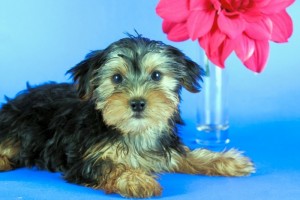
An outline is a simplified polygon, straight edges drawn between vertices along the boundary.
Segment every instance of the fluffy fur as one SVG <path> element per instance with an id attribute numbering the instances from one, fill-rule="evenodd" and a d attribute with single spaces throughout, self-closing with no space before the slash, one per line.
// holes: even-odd
<path id="1" fill-rule="evenodd" d="M 62 83 L 63 84 L 49 83 L 34 87 L 29 87 L 12 99 L 7 99 L 7 103 L 3 105 L 0 111 L 0 170 L 4 171 L 22 167 L 31 167 L 36 166 L 41 169 L 62 172 L 64 179 L 70 182 L 104 190 L 108 193 L 118 193 L 126 197 L 148 197 L 161 194 L 161 188 L 154 174 L 162 172 L 172 172 L 228 176 L 240 176 L 247 175 L 255 170 L 250 160 L 235 150 L 220 153 L 216 153 L 202 149 L 191 151 L 181 143 L 177 133 L 176 125 L 183 124 L 179 113 L 180 91 L 183 87 L 192 92 L 198 92 L 200 88 L 198 81 L 201 77 L 201 68 L 177 49 L 161 42 L 147 39 L 140 36 L 130 36 L 109 45 L 106 49 L 92 52 L 80 63 L 68 71 L 74 79 L 74 84 Z"/>

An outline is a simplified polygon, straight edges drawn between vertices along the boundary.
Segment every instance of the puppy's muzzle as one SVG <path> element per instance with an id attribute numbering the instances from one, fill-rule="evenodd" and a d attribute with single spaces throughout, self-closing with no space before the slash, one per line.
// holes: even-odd
<path id="1" fill-rule="evenodd" d="M 146 101 L 144 99 L 140 99 L 140 98 L 138 99 L 132 99 L 130 102 L 130 104 L 132 111 L 139 113 L 145 110 L 146 105 Z"/>

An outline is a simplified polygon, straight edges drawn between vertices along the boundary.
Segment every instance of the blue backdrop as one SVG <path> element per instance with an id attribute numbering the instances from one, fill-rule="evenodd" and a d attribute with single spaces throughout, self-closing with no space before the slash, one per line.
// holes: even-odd
<path id="1" fill-rule="evenodd" d="M 59 81 L 68 81 L 68 77 L 64 76 L 65 71 L 82 60 L 85 54 L 91 50 L 104 48 L 110 43 L 123 37 L 125 32 L 131 32 L 135 29 L 147 37 L 166 42 L 179 48 L 196 61 L 200 60 L 200 49 L 197 43 L 189 41 L 180 43 L 173 43 L 167 40 L 161 29 L 161 19 L 155 14 L 155 7 L 158 1 L 147 1 L 131 0 L 124 2 L 115 0 L 105 1 L 94 0 L 82 1 L 78 0 L 70 1 L 66 0 L 58 1 L 40 1 L 2 0 L 0 4 L 0 103 L 5 95 L 12 97 L 20 90 L 24 89 L 27 80 L 32 84 L 37 84 L 50 80 Z M 300 3 L 296 3 L 288 9 L 294 23 L 294 33 L 289 42 L 284 44 L 271 43 L 270 57 L 266 69 L 262 74 L 256 75 L 245 68 L 234 54 L 227 60 L 226 65 L 230 78 L 230 101 L 232 105 L 230 111 L 232 120 L 237 117 L 242 118 L 254 117 L 258 120 L 265 120 L 269 118 L 276 118 L 300 117 L 300 108 L 298 104 L 300 100 L 300 80 L 297 76 L 300 72 L 300 60 L 299 56 L 300 40 L 300 19 L 299 15 Z M 186 111 L 194 107 L 192 102 L 197 96 L 184 93 L 183 112 L 193 119 L 194 113 Z"/>
<path id="2" fill-rule="evenodd" d="M 180 43 L 174 43 L 167 40 L 161 29 L 161 20 L 155 13 L 156 0 L 149 1 L 133 0 L 122 1 L 118 0 L 62 0 L 58 1 L 20 0 L 1 0 L 0 5 L 0 103 L 4 103 L 4 95 L 14 97 L 17 92 L 25 88 L 27 80 L 30 84 L 37 84 L 51 80 L 59 82 L 70 80 L 64 75 L 66 71 L 84 58 L 85 54 L 92 50 L 105 48 L 110 43 L 123 37 L 125 32 L 131 32 L 135 29 L 145 36 L 176 46 L 197 62 L 201 59 L 200 54 L 201 50 L 196 42 L 189 41 Z M 234 54 L 226 62 L 226 69 L 229 75 L 230 121 L 232 126 L 241 128 L 236 135 L 236 141 L 242 141 L 233 144 L 251 152 L 251 148 L 268 148 L 268 144 L 282 146 L 294 146 L 291 152 L 300 151 L 295 146 L 299 145 L 300 104 L 300 17 L 299 13 L 300 7 L 300 2 L 296 1 L 288 10 L 294 22 L 294 32 L 288 43 L 282 44 L 271 43 L 270 57 L 266 68 L 262 74 L 255 74 L 246 69 Z M 182 111 L 184 119 L 193 126 L 195 122 L 195 107 L 197 95 L 188 93 L 184 90 L 183 95 Z M 251 155 L 257 160 L 262 169 L 265 165 L 258 150 Z M 292 157 L 293 161 L 284 160 L 291 166 L 296 166 L 299 178 L 299 159 Z M 286 151 L 286 147 L 277 151 L 270 150 L 269 156 L 278 159 L 272 153 Z M 266 128 L 260 130 L 260 125 Z M 275 175 L 271 180 L 277 180 Z M 300 193 L 298 187 L 292 191 L 296 190 Z"/>

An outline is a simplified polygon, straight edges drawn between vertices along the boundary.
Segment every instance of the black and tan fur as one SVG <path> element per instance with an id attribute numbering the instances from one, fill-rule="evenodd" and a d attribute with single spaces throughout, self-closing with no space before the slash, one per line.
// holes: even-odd
<path id="1" fill-rule="evenodd" d="M 104 190 L 108 193 L 118 193 L 126 197 L 148 197 L 161 194 L 161 188 L 156 179 L 155 173 L 166 172 L 228 176 L 240 176 L 247 175 L 254 171 L 253 164 L 245 157 L 235 150 L 220 153 L 216 153 L 202 149 L 191 151 L 181 143 L 177 133 L 177 125 L 183 124 L 179 113 L 180 93 L 182 86 L 191 92 L 199 92 L 199 86 L 198 81 L 201 76 L 201 70 L 199 66 L 174 47 L 138 36 L 130 36 L 113 43 L 104 50 L 92 52 L 81 62 L 69 71 L 74 79 L 74 84 L 62 83 L 63 84 L 49 83 L 34 87 L 29 87 L 12 99 L 7 99 L 7 103 L 2 105 L 0 112 L 0 172 L 21 167 L 31 167 L 36 166 L 41 169 L 63 172 L 63 178 L 70 182 Z M 133 109 L 135 105 L 143 107 L 137 111 Z M 132 104 L 133 100 L 138 100 L 138 104 Z"/>

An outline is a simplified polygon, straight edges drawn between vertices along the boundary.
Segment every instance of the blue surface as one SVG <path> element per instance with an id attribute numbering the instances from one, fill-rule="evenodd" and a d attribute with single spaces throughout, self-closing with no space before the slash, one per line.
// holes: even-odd
<path id="1" fill-rule="evenodd" d="M 190 199 L 201 199 L 218 200 L 222 199 L 265 200 L 298 200 L 300 196 L 300 169 L 299 144 L 299 134 L 295 130 L 300 130 L 300 121 L 279 122 L 272 122 L 245 124 L 231 127 L 231 143 L 230 145 L 246 151 L 247 156 L 250 156 L 255 163 L 257 168 L 257 172 L 249 177 L 236 178 L 218 177 L 211 177 L 194 175 L 172 174 L 164 174 L 159 176 L 159 181 L 164 189 L 162 197 L 153 199 L 187 200 Z M 0 199 L 79 199 L 121 199 L 120 195 L 107 195 L 102 192 L 64 182 L 59 173 L 51 173 L 34 169 L 21 169 L 9 172 L 0 173 L 0 187 L 1 194 Z M 183 129 L 185 133 L 191 131 L 193 126 L 192 124 Z M 185 137 L 187 143 L 190 144 L 192 138 Z"/>
<path id="2" fill-rule="evenodd" d="M 300 200 L 300 194 L 300 127 L 300 60 L 299 56 L 300 40 L 300 2 L 296 1 L 288 10 L 294 22 L 294 33 L 288 44 L 277 44 L 271 43 L 271 50 L 268 65 L 262 74 L 256 75 L 247 70 L 234 55 L 226 61 L 226 68 L 229 72 L 230 83 L 230 132 L 231 142 L 228 148 L 234 147 L 246 152 L 247 156 L 251 157 L 257 168 L 257 173 L 249 177 L 237 178 L 212 177 L 175 174 L 168 174 L 160 175 L 159 181 L 164 189 L 163 196 L 158 199 L 192 199 L 269 200 L 282 199 Z M 28 80 L 32 85 L 51 80 L 58 81 L 68 81 L 68 77 L 64 77 L 64 72 L 81 60 L 87 52 L 91 50 L 104 48 L 110 43 L 124 36 L 123 32 L 133 32 L 134 27 L 145 36 L 171 44 L 181 49 L 196 61 L 200 60 L 200 49 L 196 42 L 173 43 L 166 40 L 166 36 L 161 32 L 161 20 L 155 13 L 156 1 L 129 0 L 121 4 L 119 0 L 102 1 L 94 0 L 85 1 L 75 0 L 47 1 L 29 0 L 25 1 L 9 0 L 3 0 L 0 4 L 0 102 L 4 102 L 4 95 L 11 97 L 24 88 Z M 51 173 L 34 169 L 20 169 L 15 171 L 0 173 L 0 199 L 121 199 L 120 195 L 106 195 L 102 192 L 64 182 L 59 173 Z M 195 131 L 195 105 L 198 97 L 183 91 L 182 116 L 187 122 L 187 126 L 182 129 L 183 138 L 187 145 L 193 146 L 193 135 Z"/>

